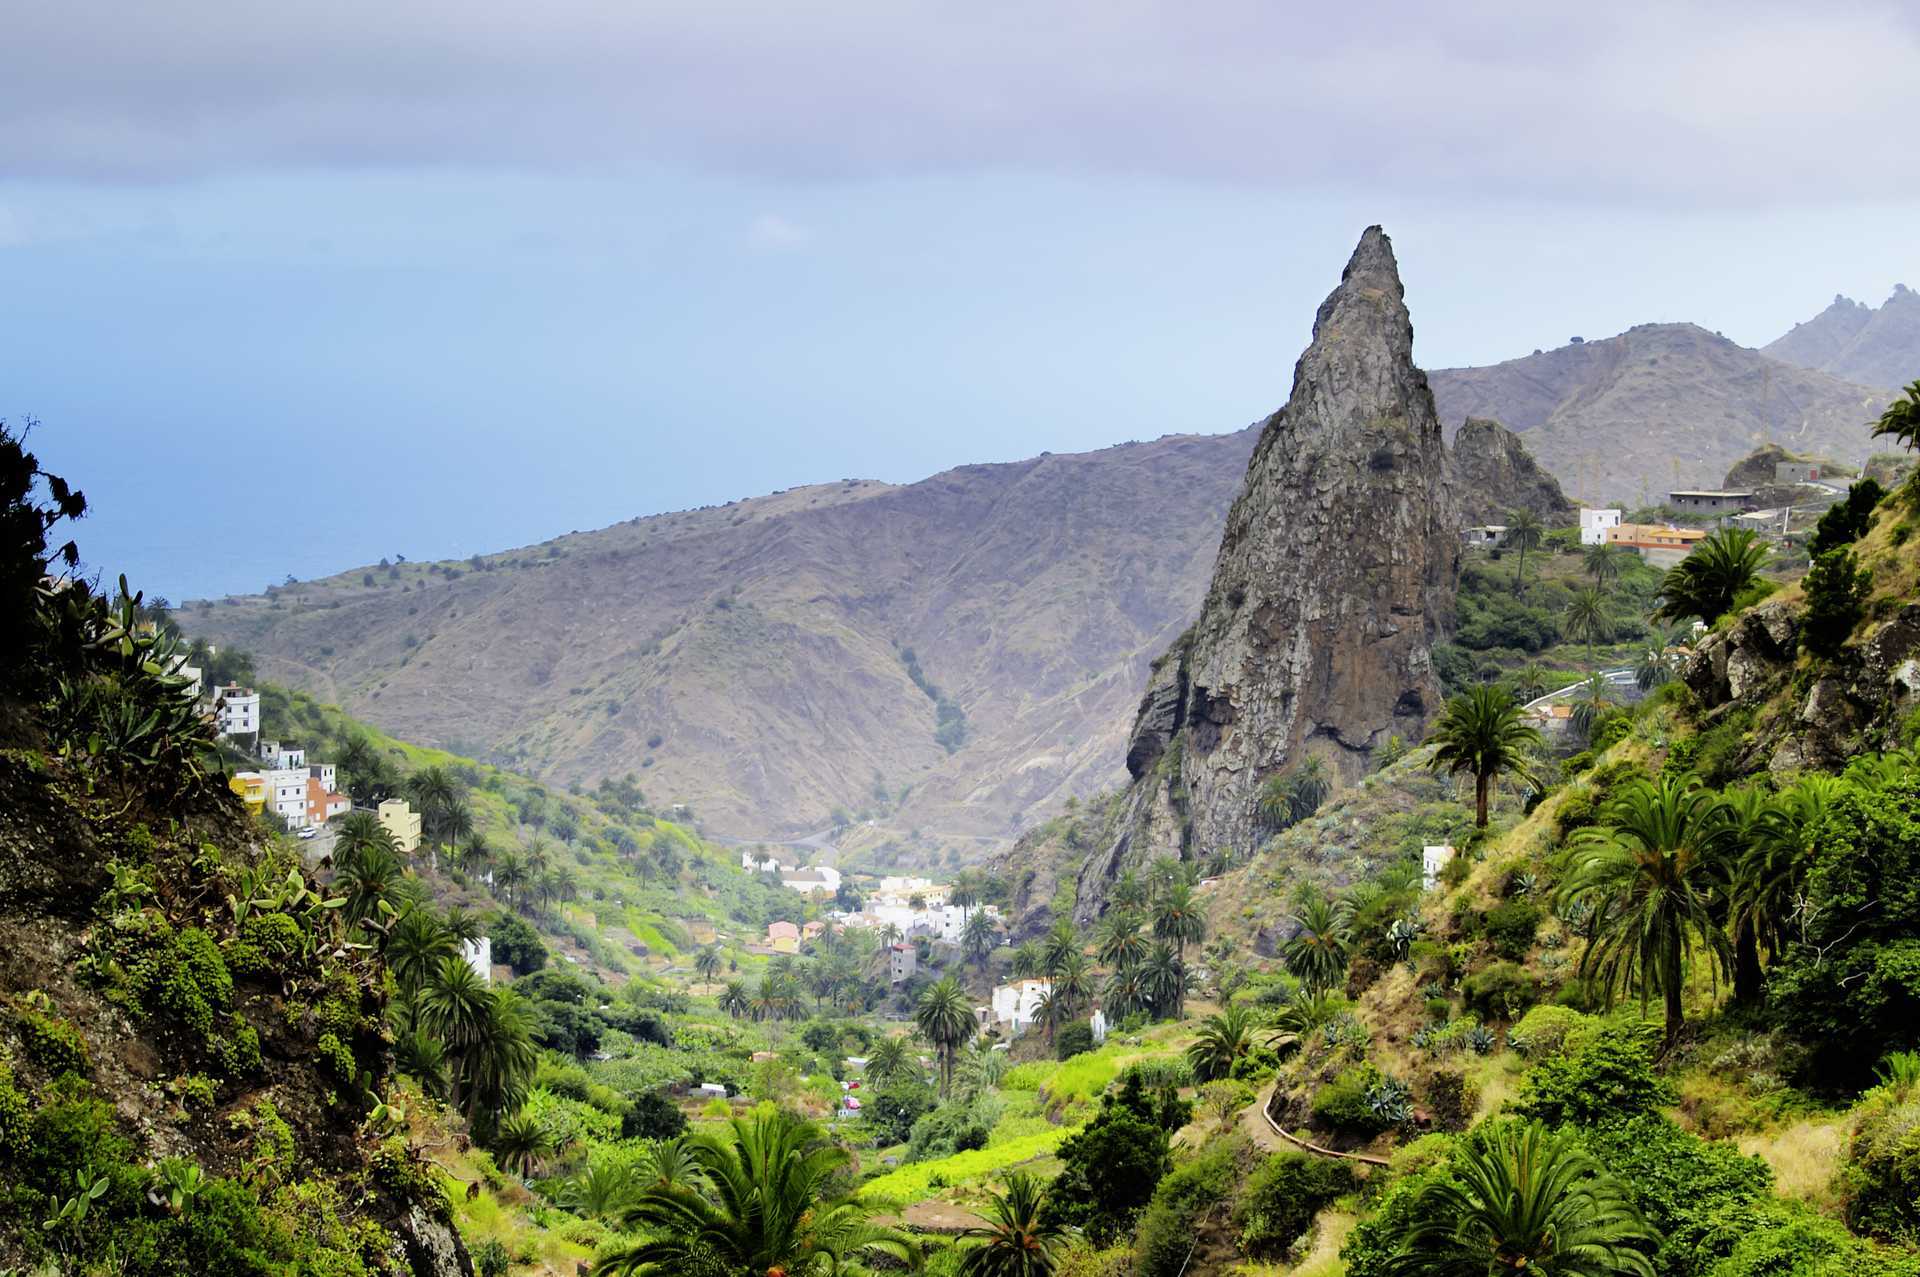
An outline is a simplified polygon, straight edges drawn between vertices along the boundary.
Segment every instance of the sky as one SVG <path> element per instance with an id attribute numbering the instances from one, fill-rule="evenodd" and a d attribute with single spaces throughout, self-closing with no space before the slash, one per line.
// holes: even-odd
<path id="1" fill-rule="evenodd" d="M 1382 223 L 1395 241 L 1424 366 L 1490 363 L 1645 322 L 1686 320 L 1762 345 L 1843 293 L 1877 305 L 1898 281 L 1920 286 L 1920 176 L 1911 139 L 1920 104 L 1920 7 L 1910 3 L 1502 3 L 1319 5 L 1111 0 L 751 4 L 723 0 L 214 4 L 111 6 L 0 0 L 9 64 L 0 82 L 0 417 L 38 420 L 31 446 L 94 504 L 78 535 L 89 564 L 178 601 L 315 576 L 390 557 L 459 558 L 633 517 L 849 476 L 908 482 L 951 466 L 1245 426 L 1283 403 L 1316 308 L 1366 225 Z"/>

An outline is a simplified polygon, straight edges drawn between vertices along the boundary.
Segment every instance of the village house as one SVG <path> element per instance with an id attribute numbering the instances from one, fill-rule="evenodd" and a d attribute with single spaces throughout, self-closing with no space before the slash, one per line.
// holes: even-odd
<path id="1" fill-rule="evenodd" d="M 389 799 L 382 802 L 377 809 L 377 816 L 380 824 L 395 840 L 403 854 L 410 854 L 418 850 L 422 839 L 422 824 L 420 814 L 414 811 L 408 802 L 398 799 Z"/>
<path id="2" fill-rule="evenodd" d="M 1755 493 L 1751 491 L 1727 490 L 1676 490 L 1669 493 L 1669 504 L 1675 509 L 1684 513 L 1716 516 L 1735 513 L 1753 506 Z"/>
<path id="3" fill-rule="evenodd" d="M 312 826 L 320 825 L 351 810 L 351 800 L 345 795 L 335 792 L 310 773 L 306 781 L 307 825 Z"/>
<path id="4" fill-rule="evenodd" d="M 229 788 L 240 798 L 250 815 L 258 815 L 265 807 L 267 792 L 266 778 L 258 772 L 236 772 L 229 781 Z"/>
<path id="5" fill-rule="evenodd" d="M 793 954 L 797 953 L 800 939 L 800 928 L 794 923 L 782 920 L 768 924 L 764 944 L 777 952 Z"/>
<path id="6" fill-rule="evenodd" d="M 222 738 L 255 735 L 260 731 L 260 698 L 257 691 L 236 684 L 215 688 L 213 694 L 213 711 L 217 732 Z"/>
<path id="7" fill-rule="evenodd" d="M 305 769 L 275 768 L 264 771 L 266 794 L 266 810 L 280 818 L 291 829 L 302 829 L 308 826 L 308 777 Z"/>
<path id="8" fill-rule="evenodd" d="M 491 937 L 482 936 L 475 939 L 460 941 L 460 957 L 483 982 L 491 983 Z"/>
<path id="9" fill-rule="evenodd" d="M 1658 524 L 1622 524 L 1606 530 L 1607 543 L 1636 552 L 1648 564 L 1657 568 L 1669 568 L 1684 559 L 1708 534 L 1698 529 L 1681 528 Z"/>
<path id="10" fill-rule="evenodd" d="M 1786 485 L 1804 483 L 1817 483 L 1822 481 L 1822 469 L 1818 462 L 1801 462 L 1781 461 L 1774 464 L 1774 482 L 1778 485 Z"/>
<path id="11" fill-rule="evenodd" d="M 1469 549 L 1496 549 L 1504 544 L 1509 529 L 1503 525 L 1483 525 L 1463 529 L 1460 534 L 1463 547 Z"/>
<path id="12" fill-rule="evenodd" d="M 1580 543 L 1584 545 L 1600 545 L 1607 543 L 1607 531 L 1620 525 L 1622 518 L 1622 510 L 1615 508 L 1582 508 L 1579 512 Z"/>
<path id="13" fill-rule="evenodd" d="M 906 943 L 896 943 L 889 946 L 889 978 L 891 984 L 898 985 L 910 979 L 917 971 L 917 949 L 914 945 Z"/>
<path id="14" fill-rule="evenodd" d="M 258 752 L 262 762 L 270 769 L 279 770 L 305 769 L 308 765 L 306 759 L 306 751 L 300 747 L 291 745 L 283 746 L 279 741 L 262 741 L 259 746 Z"/>
<path id="15" fill-rule="evenodd" d="M 995 1020 L 1016 1035 L 1032 1024 L 1036 1018 L 1041 998 L 1049 986 L 1044 979 L 1030 978 L 994 987 L 991 1003 Z"/>

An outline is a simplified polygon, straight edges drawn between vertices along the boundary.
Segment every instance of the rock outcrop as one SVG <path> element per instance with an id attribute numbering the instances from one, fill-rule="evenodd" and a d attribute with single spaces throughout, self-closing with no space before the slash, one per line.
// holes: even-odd
<path id="1" fill-rule="evenodd" d="M 1223 846 L 1249 847 L 1264 831 L 1258 796 L 1267 779 L 1315 756 L 1337 777 L 1356 778 L 1390 736 L 1416 740 L 1443 698 L 1429 653 L 1447 621 L 1458 566 L 1457 517 L 1439 420 L 1425 375 L 1412 362 L 1412 327 L 1390 241 L 1377 226 L 1365 232 L 1338 286 L 1318 310 L 1312 342 L 1297 364 L 1287 406 L 1266 421 L 1228 521 L 1200 618 L 1154 667 L 1128 746 L 1131 777 L 1117 835 L 1081 868 L 1078 899 L 1083 918 L 1102 911 L 1107 886 L 1123 869 L 1165 854 L 1192 858 Z"/>
<path id="2" fill-rule="evenodd" d="M 1723 632 L 1705 637 L 1682 670 L 1682 677 L 1712 721 L 1738 710 L 1759 711 L 1776 702 L 1776 710 L 1760 715 L 1743 751 L 1742 765 L 1783 774 L 1811 768 L 1838 772 L 1856 754 L 1897 744 L 1897 727 L 1920 703 L 1920 605 L 1906 604 L 1831 660 L 1809 665 L 1797 663 L 1800 616 L 1789 604 L 1769 602 L 1751 610 Z"/>
<path id="3" fill-rule="evenodd" d="M 1519 436 L 1492 419 L 1468 417 L 1454 438 L 1452 458 L 1455 489 L 1460 499 L 1460 516 L 1467 525 L 1504 523 L 1514 510 L 1527 509 L 1550 528 L 1574 523 L 1575 509 L 1553 476 L 1537 464 Z"/>
<path id="4" fill-rule="evenodd" d="M 1763 353 L 1777 360 L 1820 371 L 1863 385 L 1899 389 L 1920 376 L 1920 293 L 1896 283 L 1889 298 L 1877 310 L 1841 296 L 1815 318 L 1795 326 L 1792 331 L 1761 349 Z"/>

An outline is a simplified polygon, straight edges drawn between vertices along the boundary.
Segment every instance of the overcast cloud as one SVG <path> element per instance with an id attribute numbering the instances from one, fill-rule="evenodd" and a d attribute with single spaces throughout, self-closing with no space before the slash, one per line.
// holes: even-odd
<path id="1" fill-rule="evenodd" d="M 1920 189 L 1909 132 L 1887 122 L 1920 118 L 1920 20 L 1912 3 L 1501 3 L 1294 5 L 1113 0 L 773 5 L 699 1 L 501 4 L 430 0 L 242 5 L 195 0 L 149 5 L 5 2 L 6 75 L 0 78 L 0 175 L 143 183 L 290 169 L 455 166 L 598 172 L 661 162 L 750 177 L 819 180 L 999 172 L 1193 179 L 1280 189 L 1426 188 L 1438 193 L 1700 206 L 1910 196 Z"/>

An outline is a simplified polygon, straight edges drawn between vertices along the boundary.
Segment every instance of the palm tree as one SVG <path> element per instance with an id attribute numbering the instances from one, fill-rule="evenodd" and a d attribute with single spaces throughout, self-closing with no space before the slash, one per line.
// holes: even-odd
<path id="1" fill-rule="evenodd" d="M 1055 922 L 1043 942 L 1043 969 L 1046 974 L 1053 975 L 1067 962 L 1069 955 L 1079 953 L 1081 949 L 1080 937 L 1071 919 L 1063 918 Z"/>
<path id="2" fill-rule="evenodd" d="M 1548 675 L 1544 668 L 1537 663 L 1530 663 L 1514 671 L 1511 677 L 1513 696 L 1523 704 L 1544 696 L 1550 689 L 1547 684 Z"/>
<path id="3" fill-rule="evenodd" d="M 1072 1020 L 1073 1014 L 1069 1002 L 1057 985 L 1049 982 L 1039 993 L 1034 1006 L 1034 1018 L 1042 1027 L 1049 1047 L 1053 1044 L 1057 1029 Z"/>
<path id="4" fill-rule="evenodd" d="M 1261 811 L 1276 828 L 1287 828 L 1313 814 L 1322 804 L 1333 788 L 1322 759 L 1309 755 L 1289 770 L 1270 776 L 1261 788 L 1259 802 Z"/>
<path id="5" fill-rule="evenodd" d="M 1553 1132 L 1537 1123 L 1500 1123 L 1483 1138 L 1462 1142 L 1455 1160 L 1455 1179 L 1441 1178 L 1420 1191 L 1387 1271 L 1395 1277 L 1483 1277 L 1495 1273 L 1533 1273 L 1545 1277 L 1654 1277 L 1648 1254 L 1659 1242 L 1622 1187 L 1583 1151 L 1572 1132 Z"/>
<path id="6" fill-rule="evenodd" d="M 1674 658 L 1671 652 L 1659 645 L 1650 645 L 1643 652 L 1635 667 L 1635 682 L 1643 692 L 1667 684 L 1674 676 Z"/>
<path id="7" fill-rule="evenodd" d="M 1174 1015 L 1183 1004 L 1188 984 L 1188 979 L 1184 964 L 1171 944 L 1163 940 L 1155 943 L 1139 969 L 1153 1013 L 1157 1016 Z"/>
<path id="8" fill-rule="evenodd" d="M 1734 607 L 1735 600 L 1756 581 L 1760 567 L 1770 549 L 1753 529 L 1731 528 L 1717 531 L 1696 545 L 1686 558 L 1667 571 L 1660 588 L 1662 602 L 1652 618 L 1678 620 L 1697 617 L 1710 626 Z"/>
<path id="9" fill-rule="evenodd" d="M 447 956 L 430 976 L 419 1000 L 420 1018 L 423 1025 L 441 1041 L 456 1059 L 470 1052 L 486 1035 L 494 995 L 486 981 L 458 956 Z"/>
<path id="10" fill-rule="evenodd" d="M 1730 948 L 1717 916 L 1733 830 L 1723 801 L 1694 778 L 1665 777 L 1656 782 L 1636 781 L 1606 805 L 1603 824 L 1577 832 L 1564 860 L 1561 895 L 1566 903 L 1580 902 L 1592 910 L 1593 931 L 1580 965 L 1581 976 L 1600 979 L 1610 1000 L 1621 986 L 1639 987 L 1643 1002 L 1656 990 L 1665 996 L 1666 1034 L 1663 1053 L 1677 1041 L 1685 1019 L 1682 1003 L 1687 955 L 1693 950 L 1703 951 L 1721 973 L 1730 970 Z"/>
<path id="11" fill-rule="evenodd" d="M 1165 889 L 1153 903 L 1153 931 L 1156 936 L 1170 941 L 1175 945 L 1176 955 L 1184 962 L 1184 949 L 1188 943 L 1199 943 L 1205 940 L 1207 930 L 1204 916 L 1195 902 L 1191 888 L 1186 883 L 1174 883 Z"/>
<path id="12" fill-rule="evenodd" d="M 689 1188 L 702 1180 L 701 1167 L 687 1136 L 681 1136 L 653 1141 L 635 1165 L 643 1187 L 673 1189 Z"/>
<path id="13" fill-rule="evenodd" d="M 1085 955 L 1074 949 L 1051 975 L 1050 986 L 1061 1000 L 1069 1017 L 1077 1015 L 1090 999 L 1093 987 L 1090 967 Z"/>
<path id="14" fill-rule="evenodd" d="M 1039 974 L 1045 967 L 1044 951 L 1036 941 L 1029 940 L 1023 942 L 1015 948 L 1012 957 L 1012 974 L 1017 978 L 1030 978 Z"/>
<path id="15" fill-rule="evenodd" d="M 523 856 L 517 851 L 509 850 L 500 856 L 494 870 L 493 886 L 504 895 L 510 905 L 514 903 L 519 890 L 528 880 L 529 870 Z"/>
<path id="16" fill-rule="evenodd" d="M 1594 643 L 1601 635 L 1611 635 L 1611 625 L 1606 611 L 1604 596 L 1597 588 L 1585 587 L 1575 593 L 1563 617 L 1563 629 L 1569 637 L 1583 640 L 1587 649 L 1589 669 L 1595 667 Z"/>
<path id="17" fill-rule="evenodd" d="M 935 1049 L 940 1061 L 940 1094 L 945 1097 L 951 1085 L 955 1054 L 973 1035 L 977 1027 L 970 1003 L 959 983 L 949 975 L 927 987 L 915 1007 L 914 1020 L 919 1031 Z"/>
<path id="18" fill-rule="evenodd" d="M 525 1177 L 531 1176 L 553 1147 L 552 1134 L 530 1114 L 522 1111 L 505 1118 L 499 1123 L 492 1142 L 492 1148 L 502 1167 Z"/>
<path id="19" fill-rule="evenodd" d="M 972 913 L 968 918 L 962 931 L 962 949 L 980 971 L 985 972 L 988 959 L 999 940 L 998 929 L 992 918 L 983 910 Z"/>
<path id="20" fill-rule="evenodd" d="M 1469 773 L 1475 778 L 1476 826 L 1483 829 L 1488 822 L 1493 783 L 1504 772 L 1531 783 L 1534 777 L 1526 754 L 1542 744 L 1539 731 L 1525 722 L 1519 705 L 1501 688 L 1483 684 L 1450 699 L 1429 741 L 1438 747 L 1428 765 L 1435 770 L 1445 767 L 1452 774 Z"/>
<path id="21" fill-rule="evenodd" d="M 967 1229 L 961 1236 L 976 1243 L 963 1251 L 957 1277 L 1050 1277 L 1058 1262 L 1057 1247 L 1066 1239 L 1066 1226 L 1045 1211 L 1046 1190 L 1039 1179 L 1025 1172 L 1015 1171 L 1008 1176 L 1005 1193 L 991 1193 L 985 1207 L 985 1224 Z"/>
<path id="22" fill-rule="evenodd" d="M 717 948 L 712 945 L 706 945 L 696 952 L 693 963 L 696 972 L 707 984 L 711 985 L 718 973 L 722 964 Z"/>
<path id="23" fill-rule="evenodd" d="M 1295 935 L 1284 944 L 1282 955 L 1287 968 L 1310 990 L 1330 990 L 1338 984 L 1346 971 L 1352 944 L 1352 918 L 1350 908 L 1343 902 L 1335 903 L 1316 890 L 1302 892 L 1293 920 L 1297 928 Z"/>
<path id="24" fill-rule="evenodd" d="M 743 981 L 735 980 L 727 983 L 718 1000 L 719 1009 L 734 1019 L 740 1019 L 752 1011 L 753 1001 Z"/>
<path id="25" fill-rule="evenodd" d="M 1838 778 L 1819 774 L 1804 775 L 1765 806 L 1761 813 L 1742 822 L 1741 849 L 1733 873 L 1732 902 L 1736 937 L 1745 930 L 1773 961 L 1786 949 L 1812 852 L 1812 839 L 1844 786 Z"/>
<path id="26" fill-rule="evenodd" d="M 1123 1019 L 1132 1014 L 1150 1011 L 1153 1003 L 1146 974 L 1146 959 L 1144 955 L 1140 960 L 1130 965 L 1116 969 L 1107 979 L 1103 992 L 1105 1005 L 1115 1020 Z"/>
<path id="27" fill-rule="evenodd" d="M 1148 896 L 1146 889 L 1135 872 L 1130 869 L 1123 872 L 1115 884 L 1111 896 L 1113 906 L 1118 910 L 1137 912 L 1146 905 Z"/>
<path id="28" fill-rule="evenodd" d="M 397 850 L 391 834 L 380 824 L 376 815 L 372 812 L 356 810 L 345 814 L 335 826 L 336 832 L 333 855 L 336 864 L 344 864 L 367 847 L 378 844 L 391 852 Z"/>
<path id="29" fill-rule="evenodd" d="M 532 1018 L 524 1002 L 508 988 L 494 991 L 478 1040 L 458 1060 L 457 1075 L 461 1080 L 463 1110 L 481 1130 L 501 1113 L 516 1109 L 526 1101 L 539 1056 L 532 1039 Z"/>
<path id="30" fill-rule="evenodd" d="M 590 1218 L 617 1217 L 630 1209 L 642 1188 L 631 1166 L 623 1163 L 602 1161 L 590 1164 L 585 1171 L 569 1180 L 561 1187 L 558 1197 L 560 1204 L 574 1213 Z"/>
<path id="31" fill-rule="evenodd" d="M 1235 1064 L 1253 1050 L 1255 1044 L 1253 1019 L 1243 1007 L 1230 1006 L 1222 1012 L 1208 1017 L 1201 1024 L 1197 1038 L 1188 1048 L 1186 1054 L 1196 1082 L 1203 1083 L 1229 1076 Z"/>
<path id="32" fill-rule="evenodd" d="M 1596 586 L 1602 589 L 1617 580 L 1621 573 L 1623 551 L 1615 545 L 1601 543 L 1587 546 L 1583 552 L 1584 568 Z"/>
<path id="33" fill-rule="evenodd" d="M 1571 725 L 1585 737 L 1590 739 L 1603 711 L 1613 704 L 1612 685 L 1598 670 L 1591 673 L 1581 686 L 1582 695 L 1573 703 L 1570 716 Z"/>
<path id="34" fill-rule="evenodd" d="M 368 841 L 343 860 L 336 860 L 340 867 L 335 884 L 344 898 L 343 913 L 348 924 L 372 921 L 385 911 L 382 906 L 392 907 L 402 875 L 402 867 L 390 834 L 380 829 L 381 838 Z"/>
<path id="35" fill-rule="evenodd" d="M 458 946 L 454 937 L 430 909 L 416 906 L 405 911 L 389 930 L 382 948 L 383 955 L 403 994 L 412 994 L 448 957 L 458 957 Z"/>
<path id="36" fill-rule="evenodd" d="M 1103 920 L 1097 950 L 1099 958 L 1112 969 L 1119 970 L 1135 965 L 1145 956 L 1148 946 L 1139 917 L 1131 912 L 1112 912 Z"/>
<path id="37" fill-rule="evenodd" d="M 1920 447 L 1920 380 L 1905 388 L 1901 397 L 1894 399 L 1883 412 L 1870 437 L 1876 438 L 1884 436 L 1892 437 L 1909 450 Z"/>
<path id="38" fill-rule="evenodd" d="M 920 1250 L 906 1234 L 868 1223 L 867 1209 L 840 1188 L 851 1155 L 824 1139 L 814 1124 L 780 1110 L 730 1120 L 728 1136 L 701 1134 L 688 1141 L 704 1176 L 697 1185 L 647 1188 L 623 1217 L 623 1226 L 639 1237 L 602 1257 L 592 1270 L 596 1277 L 672 1277 L 691 1272 L 724 1272 L 769 1277 L 822 1277 L 843 1272 L 856 1256 L 885 1254 L 918 1270 Z"/>
<path id="39" fill-rule="evenodd" d="M 890 1036 L 880 1039 L 870 1050 L 865 1068 L 865 1075 L 877 1086 L 883 1086 L 895 1080 L 912 1077 L 919 1073 L 919 1065 L 905 1038 Z"/>
<path id="40" fill-rule="evenodd" d="M 1519 553 L 1515 576 L 1515 591 L 1520 591 L 1527 553 L 1541 544 L 1545 530 L 1537 515 L 1527 508 L 1510 511 L 1507 528 L 1502 544 L 1505 548 L 1517 549 Z"/>

